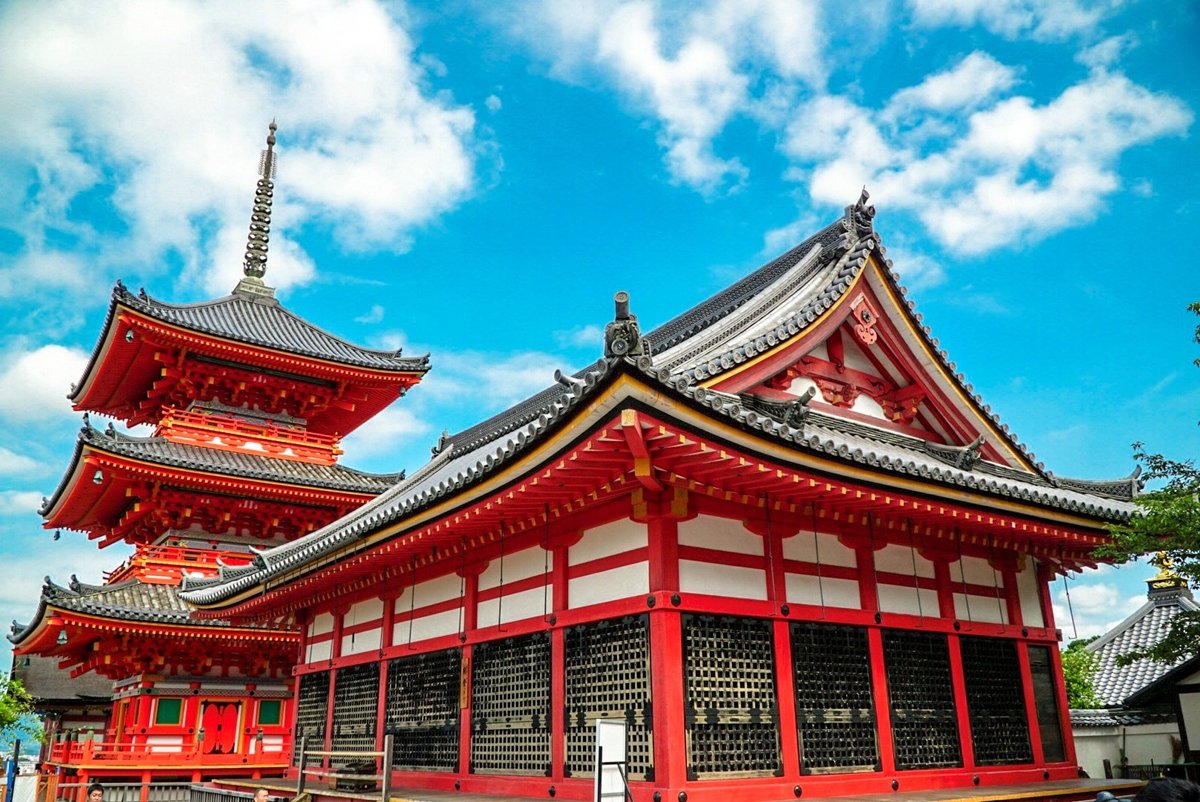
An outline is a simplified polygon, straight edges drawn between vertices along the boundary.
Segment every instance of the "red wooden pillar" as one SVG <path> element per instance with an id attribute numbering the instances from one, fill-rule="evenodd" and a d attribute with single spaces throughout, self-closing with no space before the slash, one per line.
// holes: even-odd
<path id="1" fill-rule="evenodd" d="M 681 616 L 677 608 L 665 602 L 668 593 L 679 591 L 678 522 L 691 516 L 686 490 L 671 488 L 660 494 L 652 494 L 640 489 L 632 494 L 632 519 L 647 525 L 649 588 L 658 600 L 649 613 L 651 663 L 654 667 L 651 678 L 651 695 L 654 714 L 652 739 L 655 788 L 666 790 L 670 798 L 685 786 L 687 779 L 687 758 L 685 734 L 683 729 L 685 704 L 684 695 Z"/>
<path id="2" fill-rule="evenodd" d="M 1006 559 L 1001 562 L 1001 572 L 1005 601 L 1007 606 L 1008 620 L 1013 626 L 1020 628 L 1024 626 L 1020 602 L 1020 592 L 1017 577 L 1017 567 L 1014 559 Z M 1027 694 L 1030 689 L 1026 686 Z"/>
<path id="3" fill-rule="evenodd" d="M 1038 765 L 1045 765 L 1044 751 L 1040 733 L 1040 728 L 1033 691 L 1032 675 L 1026 642 L 1017 642 L 1017 649 L 1019 668 L 1025 701 L 1025 706 L 1027 725 L 1030 735 L 1030 744 L 1034 762 Z"/>
<path id="4" fill-rule="evenodd" d="M 887 685 L 881 628 L 873 626 L 867 629 L 871 672 L 872 692 L 876 708 L 877 741 L 881 769 L 886 776 L 895 773 L 895 754 L 890 715 L 890 696 Z"/>
<path id="5" fill-rule="evenodd" d="M 964 768 L 969 769 L 976 765 L 970 728 L 969 715 L 962 658 L 960 644 L 960 636 L 956 634 L 947 635 L 952 687 L 955 704 L 959 735 L 960 745 Z"/>
<path id="6" fill-rule="evenodd" d="M 1045 628 L 1052 630 L 1056 628 L 1052 602 L 1051 587 L 1057 576 L 1050 563 L 1045 561 L 1039 561 L 1037 569 L 1038 587 L 1038 598 Z"/>
<path id="7" fill-rule="evenodd" d="M 1067 699 L 1060 651 L 1056 643 L 1049 649 L 1053 666 L 1053 673 L 1057 703 L 1059 712 L 1059 727 L 1065 750 L 1065 759 L 1068 764 L 1077 764 L 1077 759 L 1074 742 L 1069 719 L 1069 704 Z"/>
<path id="8" fill-rule="evenodd" d="M 799 776 L 800 770 L 799 738 L 796 717 L 794 667 L 792 661 L 789 622 L 781 609 L 787 605 L 786 578 L 783 551 L 783 539 L 794 536 L 799 533 L 799 525 L 779 520 L 779 511 L 774 507 L 765 511 L 762 517 L 744 521 L 745 528 L 763 537 L 764 569 L 767 596 L 775 616 L 773 623 L 773 637 L 779 736 L 783 771 L 785 776 Z"/>
<path id="9" fill-rule="evenodd" d="M 459 752 L 459 774 L 469 773 L 471 749 L 471 684 L 473 649 L 470 640 L 476 629 L 478 620 L 477 609 L 479 586 L 479 576 L 489 564 L 486 561 L 466 566 L 459 574 L 464 580 L 463 601 L 463 631 L 460 636 L 464 643 L 462 651 L 460 685 L 460 729 Z"/>
<path id="10" fill-rule="evenodd" d="M 326 710 L 325 737 L 322 749 L 326 751 L 332 750 L 332 741 L 337 672 L 333 667 L 333 660 L 341 656 L 342 639 L 344 628 L 344 617 L 348 609 L 344 607 L 332 611 L 334 618 L 334 624 L 332 636 L 330 667 Z M 331 765 L 330 757 L 323 757 L 322 762 L 322 768 L 329 769 Z"/>
<path id="11" fill-rule="evenodd" d="M 560 535 L 544 545 L 550 550 L 551 568 L 550 580 L 552 601 L 551 611 L 546 622 L 551 629 L 551 702 L 550 713 L 551 735 L 550 753 L 552 782 L 560 782 L 564 779 L 566 744 L 565 698 L 566 686 L 565 629 L 557 624 L 557 615 L 569 609 L 569 548 L 581 539 L 583 532 L 573 531 L 565 535 Z"/>
<path id="12" fill-rule="evenodd" d="M 393 644 L 394 617 L 396 597 L 388 595 L 382 598 L 383 608 L 381 621 L 380 644 L 378 655 L 380 664 L 379 669 L 379 684 L 376 717 L 376 734 L 375 751 L 381 751 L 383 747 L 386 724 L 386 715 L 388 672 L 388 661 L 384 659 L 385 650 Z"/>

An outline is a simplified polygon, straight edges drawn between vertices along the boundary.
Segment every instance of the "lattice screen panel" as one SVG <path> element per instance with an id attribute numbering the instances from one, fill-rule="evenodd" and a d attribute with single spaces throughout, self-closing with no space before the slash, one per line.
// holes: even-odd
<path id="1" fill-rule="evenodd" d="M 335 677 L 333 718 L 331 743 L 333 751 L 352 751 L 367 752 L 375 750 L 379 686 L 379 663 L 371 662 L 337 670 Z M 349 757 L 332 757 L 331 765 L 336 768 L 356 759 Z"/>
<path id="2" fill-rule="evenodd" d="M 792 657 L 794 668 L 795 699 L 802 773 L 835 773 L 876 770 L 880 769 L 876 736 L 876 723 L 871 682 L 871 667 L 867 630 L 861 627 L 797 622 L 790 626 Z"/>
<path id="3" fill-rule="evenodd" d="M 765 620 L 720 616 L 686 615 L 682 618 L 686 736 L 689 756 L 689 777 L 741 777 L 777 775 L 781 770 L 771 622 Z"/>
<path id="4" fill-rule="evenodd" d="M 935 633 L 894 630 L 883 630 L 884 657 L 891 703 L 892 727 L 897 769 L 914 769 L 958 766 L 962 765 L 946 635 Z"/>
<path id="5" fill-rule="evenodd" d="M 456 771 L 458 767 L 460 734 L 461 649 L 453 649 L 393 659 L 388 664 L 385 731 L 393 734 L 393 765 L 400 769 L 438 771 Z"/>
<path id="6" fill-rule="evenodd" d="M 474 648 L 472 672 L 472 717 L 471 772 L 494 773 L 549 776 L 550 768 L 550 639 L 547 633 L 536 634 L 479 644 Z"/>
<path id="7" fill-rule="evenodd" d="M 976 763 L 981 765 L 1018 764 L 1032 761 L 1024 692 L 1015 642 L 1007 639 L 976 637 L 964 637 L 960 640 L 969 718 Z"/>
<path id="8" fill-rule="evenodd" d="M 626 722 L 627 776 L 635 780 L 652 779 L 652 728 L 648 616 L 642 615 L 568 628 L 565 634 L 566 771 L 568 776 L 592 776 L 595 750 L 595 723 L 597 719 L 622 719 Z"/>
<path id="9" fill-rule="evenodd" d="M 299 765 L 299 753 L 302 738 L 307 738 L 305 749 L 320 751 L 325 750 L 325 741 L 330 671 L 301 675 L 299 682 L 293 752 L 293 765 Z"/>

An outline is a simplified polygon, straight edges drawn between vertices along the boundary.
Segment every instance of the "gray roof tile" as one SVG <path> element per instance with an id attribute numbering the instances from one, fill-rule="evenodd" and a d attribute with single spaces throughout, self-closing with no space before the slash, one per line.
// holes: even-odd
<path id="1" fill-rule="evenodd" d="M 1164 637 L 1168 624 L 1176 615 L 1186 611 L 1193 612 L 1200 609 L 1186 588 L 1167 590 L 1152 590 L 1146 603 L 1109 632 L 1087 646 L 1087 650 L 1099 656 L 1100 665 L 1094 681 L 1095 689 L 1103 704 L 1110 706 L 1119 706 L 1128 698 L 1164 675 L 1184 660 L 1169 664 L 1142 659 L 1125 666 L 1117 665 L 1118 657 L 1135 649 L 1153 645 Z"/>

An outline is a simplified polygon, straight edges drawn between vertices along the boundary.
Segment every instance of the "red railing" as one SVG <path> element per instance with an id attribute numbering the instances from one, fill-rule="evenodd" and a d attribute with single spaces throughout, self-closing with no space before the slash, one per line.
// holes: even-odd
<path id="1" fill-rule="evenodd" d="M 199 768 L 208 767 L 235 766 L 248 768 L 285 765 L 291 760 L 291 737 L 284 737 L 283 742 L 271 745 L 250 737 L 246 750 L 229 754 L 216 754 L 205 752 L 203 742 L 185 741 L 179 744 L 154 744 L 87 740 L 77 741 L 60 741 L 52 744 L 46 762 L 79 769 L 150 766 L 161 766 L 165 764 L 176 764 Z"/>
<path id="2" fill-rule="evenodd" d="M 249 564 L 254 556 L 246 552 L 235 552 L 161 545 L 140 546 L 135 553 L 120 566 L 103 576 L 106 584 L 136 577 L 145 582 L 163 584 L 179 584 L 184 573 L 217 574 L 219 560 L 230 566 L 239 566 Z"/>
<path id="3" fill-rule="evenodd" d="M 157 428 L 157 434 L 174 441 L 230 450 L 258 452 L 269 456 L 323 464 L 334 464 L 342 451 L 339 445 L 340 437 L 308 431 L 305 427 L 270 422 L 256 423 L 229 415 L 165 408 Z"/>

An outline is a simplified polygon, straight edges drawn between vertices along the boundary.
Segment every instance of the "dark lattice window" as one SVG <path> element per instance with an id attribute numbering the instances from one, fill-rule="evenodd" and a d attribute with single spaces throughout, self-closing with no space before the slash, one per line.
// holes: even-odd
<path id="1" fill-rule="evenodd" d="M 626 723 L 626 739 L 627 775 L 633 779 L 652 779 L 651 743 L 652 729 L 648 616 L 643 615 L 567 628 L 565 635 L 565 676 L 566 770 L 569 776 L 592 776 L 594 765 L 596 719 L 623 719 Z"/>
<path id="2" fill-rule="evenodd" d="M 334 702 L 331 745 L 333 751 L 371 752 L 375 750 L 379 686 L 379 663 L 371 662 L 337 670 L 335 675 Z M 357 759 L 351 757 L 339 756 L 331 758 L 331 766 L 338 767 Z"/>
<path id="3" fill-rule="evenodd" d="M 690 776 L 770 776 L 781 771 L 771 622 L 760 619 L 691 615 L 684 615 L 682 621 L 685 694 L 685 722 Z"/>
<path id="4" fill-rule="evenodd" d="M 1032 758 L 1024 694 L 1015 642 L 1007 639 L 963 636 L 960 640 L 969 720 L 976 763 L 980 765 L 1031 763 Z"/>
<path id="5" fill-rule="evenodd" d="M 961 766 L 962 761 L 946 635 L 934 633 L 894 630 L 883 630 L 884 655 L 891 707 L 892 728 L 897 770 Z"/>
<path id="6" fill-rule="evenodd" d="M 1043 751 L 1043 757 L 1046 762 L 1059 762 L 1066 759 L 1062 730 L 1062 723 L 1056 687 L 1056 674 L 1049 647 L 1029 645 L 1028 650 L 1032 679 L 1034 701 Z"/>
<path id="7" fill-rule="evenodd" d="M 385 731 L 393 735 L 393 767 L 400 769 L 436 771 L 454 771 L 458 770 L 461 697 L 461 649 L 453 649 L 393 659 L 388 664 Z"/>
<path id="8" fill-rule="evenodd" d="M 320 751 L 325 749 L 326 716 L 328 707 L 329 671 L 305 674 L 300 676 L 296 715 L 296 725 L 294 735 L 293 765 L 298 765 L 302 739 L 305 739 L 305 749 Z"/>
<path id="9" fill-rule="evenodd" d="M 472 717 L 471 772 L 496 773 L 548 776 L 550 769 L 550 641 L 547 633 L 536 634 L 479 644 L 473 649 L 472 686 Z"/>
<path id="10" fill-rule="evenodd" d="M 795 690 L 795 700 L 802 773 L 832 773 L 879 770 L 879 764 L 868 638 L 866 628 L 812 623 L 793 623 L 790 628 Z"/>

